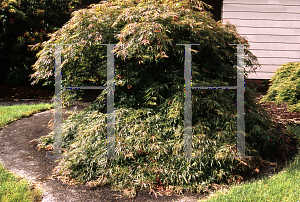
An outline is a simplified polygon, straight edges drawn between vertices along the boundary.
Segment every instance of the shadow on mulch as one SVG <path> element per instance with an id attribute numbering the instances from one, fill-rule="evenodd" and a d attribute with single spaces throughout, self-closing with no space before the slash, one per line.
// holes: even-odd
<path id="1" fill-rule="evenodd" d="M 55 90 L 53 86 L 53 88 L 49 87 L 27 86 L 18 86 L 4 85 L 0 85 L 0 101 L 15 101 L 27 99 L 42 100 L 49 100 L 54 96 Z M 83 89 L 82 101 L 85 102 L 93 102 L 102 91 L 102 89 L 98 90 L 92 89 L 85 89 L 84 91 Z"/>
<path id="2" fill-rule="evenodd" d="M 38 88 L 35 86 L 18 86 L 4 85 L 0 85 L 0 100 L 5 101 L 11 101 L 15 99 L 51 99 L 54 94 L 54 90 L 53 92 L 46 88 Z"/>

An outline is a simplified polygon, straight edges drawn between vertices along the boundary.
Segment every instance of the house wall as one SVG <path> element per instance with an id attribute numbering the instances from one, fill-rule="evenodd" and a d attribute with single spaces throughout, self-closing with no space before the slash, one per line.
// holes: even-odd
<path id="1" fill-rule="evenodd" d="M 258 57 L 258 60 L 262 67 L 256 70 L 257 74 L 249 74 L 249 79 L 270 79 L 271 77 L 281 65 L 289 62 L 300 62 L 300 0 L 223 0 L 222 19 L 224 22 L 228 21 L 232 24 L 235 24 L 240 35 L 246 36 L 248 38 L 251 52 Z"/>

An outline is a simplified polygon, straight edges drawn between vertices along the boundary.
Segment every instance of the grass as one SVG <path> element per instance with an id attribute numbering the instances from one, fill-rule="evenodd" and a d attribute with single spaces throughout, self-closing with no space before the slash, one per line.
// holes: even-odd
<path id="1" fill-rule="evenodd" d="M 252 182 L 248 182 L 244 184 L 240 185 L 233 185 L 229 190 L 225 190 L 216 192 L 207 199 L 198 201 L 216 202 L 223 201 L 259 201 L 280 201 L 295 202 L 300 201 L 300 191 L 299 187 L 300 181 L 300 155 L 298 154 L 295 158 L 290 161 L 284 170 L 275 175 L 269 178 L 265 177 L 259 180 Z M 289 125 L 286 129 L 290 135 L 300 138 L 300 125 Z"/>
<path id="2" fill-rule="evenodd" d="M 0 202 L 29 202 L 38 201 L 41 195 L 42 191 L 39 189 L 35 188 L 25 179 L 13 174 L 6 169 L 0 163 Z M 53 108 L 53 104 L 45 104 L 41 104 L 29 105 L 21 104 L 23 105 L 5 106 L 0 106 L 0 129 L 6 125 L 14 121 L 41 111 Z"/>
<path id="3" fill-rule="evenodd" d="M 35 113 L 53 108 L 53 104 L 48 104 L 40 103 L 42 104 L 26 105 L 27 104 L 8 106 L 0 106 L 0 129 L 1 129 L 6 125 L 21 118 L 29 116 Z"/>
<path id="4" fill-rule="evenodd" d="M 38 201 L 41 195 L 42 191 L 39 189 L 33 188 L 26 179 L 20 177 L 10 172 L 6 169 L 0 164 L 0 201 L 3 202 L 27 202 Z"/>

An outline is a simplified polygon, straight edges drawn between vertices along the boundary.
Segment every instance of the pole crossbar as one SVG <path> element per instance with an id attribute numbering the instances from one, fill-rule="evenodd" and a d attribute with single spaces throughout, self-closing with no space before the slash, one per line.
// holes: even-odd
<path id="1" fill-rule="evenodd" d="M 190 87 L 193 89 L 237 89 L 237 86 L 224 86 L 220 87 L 216 86 L 207 87 L 205 86 L 200 87 L 194 86 L 196 87 Z"/>
<path id="2" fill-rule="evenodd" d="M 75 86 L 77 87 L 73 86 L 62 86 L 62 89 L 105 89 L 108 87 L 104 86 Z"/>

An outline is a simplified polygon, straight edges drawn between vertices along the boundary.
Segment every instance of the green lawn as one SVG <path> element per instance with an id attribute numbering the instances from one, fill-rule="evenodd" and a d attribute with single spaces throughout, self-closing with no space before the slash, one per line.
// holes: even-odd
<path id="1" fill-rule="evenodd" d="M 32 187 L 29 182 L 25 179 L 15 175 L 10 172 L 6 169 L 0 163 L 0 202 L 29 202 L 38 201 L 41 195 L 42 191 L 38 189 Z M 35 113 L 52 108 L 53 108 L 53 104 L 44 104 L 28 105 L 22 104 L 24 105 L 4 106 L 0 106 L 0 129 L 6 125 L 10 123 L 23 117 L 29 116 Z"/>
<path id="2" fill-rule="evenodd" d="M 1 106 L 0 104 L 0 129 L 4 126 L 23 117 L 29 116 L 35 113 L 46 110 L 51 108 L 55 105 L 51 104 L 47 104 L 41 103 L 43 104 L 25 105 L 27 104 L 8 106 Z"/>
<path id="3" fill-rule="evenodd" d="M 269 178 L 264 178 L 251 183 L 246 183 L 242 185 L 237 185 L 233 186 L 230 190 L 216 192 L 210 197 L 206 200 L 198 200 L 201 201 L 215 202 L 226 201 L 243 201 L 252 202 L 274 201 L 278 201 L 295 202 L 300 201 L 300 187 L 299 189 L 300 181 L 300 155 L 298 154 L 294 159 L 289 162 L 288 166 L 286 166 L 284 170 L 273 176 Z M 300 125 L 296 126 L 288 126 L 287 130 L 292 136 L 296 136 L 300 139 Z"/>
<path id="4" fill-rule="evenodd" d="M 3 202 L 29 202 L 38 201 L 41 195 L 42 191 L 38 189 L 32 187 L 26 179 L 20 177 L 13 174 L 6 169 L 0 164 L 0 201 Z"/>

